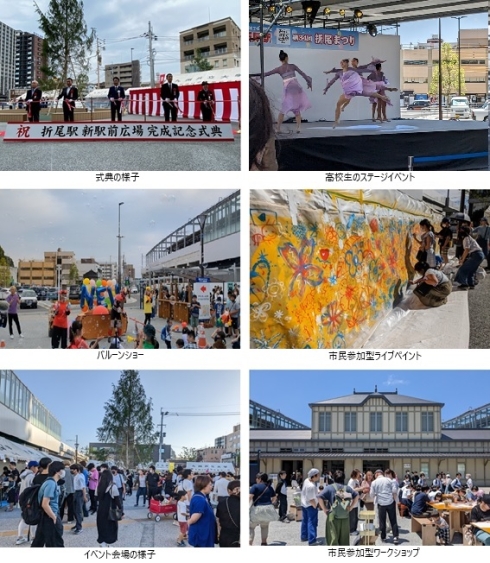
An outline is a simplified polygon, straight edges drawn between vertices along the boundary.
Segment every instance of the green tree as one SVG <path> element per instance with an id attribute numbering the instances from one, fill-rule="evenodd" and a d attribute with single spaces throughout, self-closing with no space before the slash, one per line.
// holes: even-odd
<path id="1" fill-rule="evenodd" d="M 69 280 L 72 285 L 78 281 L 79 281 L 79 272 L 77 267 L 76 264 L 71 264 L 70 267 L 69 276 Z"/>
<path id="2" fill-rule="evenodd" d="M 11 279 L 10 266 L 9 266 L 5 257 L 1 257 L 3 258 L 0 258 L 0 286 L 4 287 L 10 285 Z"/>
<path id="3" fill-rule="evenodd" d="M 442 81 L 442 94 L 448 98 L 452 95 L 459 93 L 459 61 L 458 54 L 449 43 L 442 43 L 441 50 L 442 57 L 441 59 Z M 432 72 L 432 78 L 429 90 L 430 95 L 439 95 L 439 68 L 438 64 L 434 64 Z M 464 95 L 466 91 L 464 69 L 461 67 L 461 95 Z"/>
<path id="4" fill-rule="evenodd" d="M 205 57 L 203 57 L 200 49 L 197 49 L 196 52 L 195 56 L 193 60 L 193 64 L 198 68 L 198 71 L 206 71 L 211 70 L 214 68 L 213 67 Z"/>
<path id="5" fill-rule="evenodd" d="M 14 263 L 12 259 L 9 256 L 5 255 L 4 249 L 0 246 L 0 259 L 4 258 L 6 262 L 6 266 L 7 265 L 10 267 L 14 267 Z"/>
<path id="6" fill-rule="evenodd" d="M 105 448 L 86 448 L 86 451 L 82 452 L 90 459 L 96 460 L 102 462 L 107 461 L 111 453 L 109 449 Z"/>
<path id="7" fill-rule="evenodd" d="M 84 17 L 84 5 L 82 0 L 50 0 L 47 12 L 43 13 L 38 4 L 34 2 L 39 18 L 39 24 L 44 34 L 43 54 L 47 62 L 46 66 L 40 67 L 45 76 L 43 83 L 44 88 L 51 86 L 60 87 L 60 82 L 64 84 L 68 77 L 72 77 L 78 86 L 81 96 L 86 85 L 83 78 L 88 74 L 89 66 L 87 53 L 91 51 L 94 38 L 94 31 L 89 36 Z"/>
<path id="8" fill-rule="evenodd" d="M 112 398 L 104 404 L 105 414 L 101 426 L 97 431 L 98 439 L 104 442 L 115 444 L 115 451 L 118 459 L 124 462 L 127 468 L 135 467 L 139 463 L 146 463 L 151 460 L 153 447 L 157 442 L 158 433 L 154 431 L 154 424 L 152 418 L 152 399 L 147 400 L 145 391 L 140 379 L 138 370 L 124 370 L 121 374 L 118 384 L 113 386 Z"/>
<path id="9" fill-rule="evenodd" d="M 196 461 L 197 459 L 197 450 L 194 448 L 183 447 L 181 452 L 178 458 L 181 460 L 190 461 Z"/>

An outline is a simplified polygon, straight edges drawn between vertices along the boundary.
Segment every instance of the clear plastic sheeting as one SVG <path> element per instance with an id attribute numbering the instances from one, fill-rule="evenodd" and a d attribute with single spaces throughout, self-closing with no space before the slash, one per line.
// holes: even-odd
<path id="1" fill-rule="evenodd" d="M 397 190 L 253 190 L 251 196 L 251 346 L 255 348 L 360 348 L 373 334 L 375 329 L 403 298 L 409 278 L 413 277 L 413 266 L 418 245 L 413 244 L 413 233 L 418 233 L 418 224 L 424 217 L 435 223 L 441 219 L 432 207 Z"/>
<path id="2" fill-rule="evenodd" d="M 3 459 L 7 459 L 10 461 L 20 462 L 37 461 L 48 455 L 52 460 L 63 461 L 62 458 L 49 454 L 29 446 L 17 443 L 0 436 L 0 457 Z"/>

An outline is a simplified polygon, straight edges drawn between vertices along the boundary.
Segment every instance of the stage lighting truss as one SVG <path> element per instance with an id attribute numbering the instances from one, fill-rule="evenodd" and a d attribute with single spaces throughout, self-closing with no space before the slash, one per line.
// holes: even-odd
<path id="1" fill-rule="evenodd" d="M 328 15 L 329 16 L 331 12 L 330 8 L 326 7 L 325 7 L 323 11 L 323 15 L 327 17 L 328 19 Z"/>
<path id="2" fill-rule="evenodd" d="M 343 18 L 345 18 L 346 12 L 346 10 L 344 9 L 340 9 L 339 11 L 339 15 Z"/>
<path id="3" fill-rule="evenodd" d="M 358 24 L 363 17 L 363 13 L 360 9 L 356 8 L 354 11 L 354 21 Z"/>

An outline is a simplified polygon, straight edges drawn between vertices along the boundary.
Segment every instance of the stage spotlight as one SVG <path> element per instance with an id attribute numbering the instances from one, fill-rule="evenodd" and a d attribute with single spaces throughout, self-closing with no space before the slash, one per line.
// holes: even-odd
<path id="1" fill-rule="evenodd" d="M 339 10 L 339 14 L 341 17 L 345 17 L 346 11 L 345 9 L 341 9 Z"/>
<path id="2" fill-rule="evenodd" d="M 367 25 L 366 29 L 370 36 L 372 37 L 376 37 L 377 35 L 377 28 L 375 24 L 370 23 L 370 24 Z"/>
<path id="3" fill-rule="evenodd" d="M 269 13 L 274 14 L 276 10 L 276 9 L 275 5 L 269 5 L 268 9 Z"/>
<path id="4" fill-rule="evenodd" d="M 324 7 L 323 14 L 328 17 L 331 12 L 330 8 L 326 7 L 325 9 Z"/>
<path id="5" fill-rule="evenodd" d="M 293 10 L 292 6 L 288 5 L 290 6 L 287 6 L 286 11 L 287 14 L 292 14 Z"/>
<path id="6" fill-rule="evenodd" d="M 360 20 L 363 16 L 363 12 L 359 9 L 355 9 L 354 12 L 354 17 L 356 20 Z"/>
<path id="7" fill-rule="evenodd" d="M 307 1 L 303 1 L 302 4 L 303 9 L 310 23 L 311 24 L 314 20 L 317 14 L 319 9 L 321 6 L 321 2 L 318 0 L 311 0 Z"/>

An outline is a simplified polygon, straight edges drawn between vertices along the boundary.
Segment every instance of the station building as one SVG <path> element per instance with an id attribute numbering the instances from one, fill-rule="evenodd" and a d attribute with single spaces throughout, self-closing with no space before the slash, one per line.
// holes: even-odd
<path id="1" fill-rule="evenodd" d="M 453 418 L 447 425 L 442 422 L 443 403 L 399 394 L 398 391 L 379 392 L 376 387 L 374 391 L 354 391 L 349 395 L 317 402 L 310 404 L 311 414 L 311 429 L 250 428 L 250 453 L 251 471 L 257 470 L 275 474 L 282 470 L 289 472 L 300 471 L 305 474 L 313 467 L 323 472 L 341 470 L 348 476 L 354 468 L 364 471 L 391 468 L 401 477 L 408 471 L 423 472 L 432 479 L 438 472 L 471 474 L 476 485 L 490 486 L 490 428 L 488 424 L 489 405 L 478 410 L 477 421 L 486 420 L 486 427 L 483 423 L 471 426 L 463 423 L 467 416 L 458 417 L 459 425 Z"/>
<path id="2" fill-rule="evenodd" d="M 18 376 L 11 370 L 0 370 L 0 459 L 4 464 L 9 461 L 21 463 L 40 459 L 47 456 L 54 460 L 71 460 L 75 458 L 75 451 L 61 441 L 62 429 L 61 424 L 56 418 L 34 395 L 22 382 Z"/>

